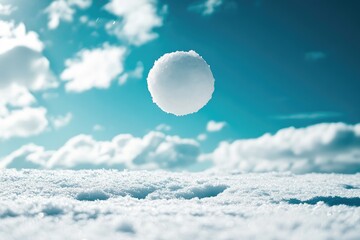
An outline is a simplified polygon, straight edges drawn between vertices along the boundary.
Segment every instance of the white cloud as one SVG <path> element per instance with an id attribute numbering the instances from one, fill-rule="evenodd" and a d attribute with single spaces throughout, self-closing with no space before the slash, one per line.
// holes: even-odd
<path id="1" fill-rule="evenodd" d="M 42 42 L 39 39 L 37 33 L 31 31 L 27 32 L 24 24 L 22 23 L 16 25 L 12 22 L 0 21 L 0 80 L 0 89 L 8 88 L 15 84 L 19 87 L 23 87 L 28 89 L 31 91 L 38 91 L 56 87 L 59 85 L 50 69 L 50 65 L 48 59 L 43 56 L 41 52 L 44 46 Z"/>
<path id="2" fill-rule="evenodd" d="M 107 4 L 105 6 L 105 10 L 122 19 L 120 22 L 115 22 L 111 21 L 106 24 L 106 29 L 109 33 L 114 35 L 121 39 L 126 41 L 131 44 L 136 45 L 141 45 L 154 39 L 158 37 L 158 34 L 154 32 L 154 28 L 161 27 L 163 24 L 163 20 L 161 14 L 158 13 L 157 6 L 157 0 L 112 0 Z"/>
<path id="3" fill-rule="evenodd" d="M 53 117 L 51 120 L 52 124 L 56 130 L 57 129 L 64 127 L 70 123 L 73 117 L 72 113 L 68 112 L 70 113 L 66 113 L 68 114 L 62 116 L 60 115 L 56 117 Z"/>
<path id="4" fill-rule="evenodd" d="M 226 122 L 217 122 L 212 120 L 207 123 L 207 127 L 206 127 L 208 132 L 216 132 L 220 131 L 226 126 Z"/>
<path id="5" fill-rule="evenodd" d="M 161 131 L 165 132 L 166 131 L 170 131 L 171 130 L 171 126 L 170 126 L 166 124 L 160 124 L 154 129 L 157 131 Z"/>
<path id="6" fill-rule="evenodd" d="M 43 44 L 39 39 L 37 33 L 30 31 L 26 31 L 26 26 L 22 23 L 17 25 L 12 22 L 0 21 L 0 95 L 0 139 L 8 139 L 14 137 L 26 137 L 36 135 L 45 130 L 48 124 L 46 117 L 46 110 L 40 107 L 36 108 L 29 107 L 36 102 L 33 92 L 42 91 L 51 88 L 55 88 L 59 85 L 51 70 L 48 59 L 42 55 Z M 13 107 L 18 108 L 15 110 L 8 110 Z"/>
<path id="7" fill-rule="evenodd" d="M 207 139 L 207 135 L 203 133 L 204 134 L 200 134 L 197 136 L 197 140 L 200 141 L 205 141 Z"/>
<path id="8" fill-rule="evenodd" d="M 93 131 L 102 131 L 106 128 L 105 127 L 99 124 L 97 124 L 93 126 Z"/>
<path id="9" fill-rule="evenodd" d="M 309 112 L 307 113 L 299 113 L 286 115 L 282 115 L 274 116 L 275 119 L 282 120 L 313 120 L 320 119 L 335 118 L 341 116 L 342 114 L 335 112 Z"/>
<path id="10" fill-rule="evenodd" d="M 40 52 L 44 49 L 44 44 L 40 41 L 37 33 L 32 31 L 26 31 L 25 23 L 20 23 L 17 25 L 12 21 L 9 22 L 0 20 L 0 55 L 16 47 L 26 47 L 35 51 Z"/>
<path id="11" fill-rule="evenodd" d="M 144 67 L 142 62 L 138 62 L 136 68 L 133 70 L 128 72 L 121 75 L 119 79 L 119 83 L 120 85 L 124 85 L 130 78 L 135 79 L 141 79 L 143 76 Z"/>
<path id="12" fill-rule="evenodd" d="M 56 29 L 59 25 L 61 21 L 70 22 L 72 22 L 77 8 L 84 9 L 85 9 L 91 6 L 92 2 L 92 0 L 55 0 L 45 9 L 45 13 L 47 13 L 49 18 L 48 27 L 50 29 Z"/>
<path id="13" fill-rule="evenodd" d="M 6 16 L 11 15 L 16 9 L 17 11 L 17 8 L 9 4 L 4 4 L 0 3 L 0 15 L 4 15 Z"/>
<path id="14" fill-rule="evenodd" d="M 48 125 L 48 121 L 46 117 L 46 112 L 47 112 L 45 108 L 39 107 L 41 108 L 25 108 L 18 110 L 14 110 L 6 114 L 7 115 L 0 116 L 0 139 L 4 140 L 15 137 L 27 137 L 38 134 L 44 131 Z"/>
<path id="15" fill-rule="evenodd" d="M 25 146 L 4 158 L 3 163 L 3 167 L 11 165 L 13 161 L 23 161 L 41 163 L 41 167 L 46 168 L 71 168 L 75 169 L 82 168 L 124 167 L 132 169 L 155 169 L 159 168 L 168 169 L 182 169 L 196 162 L 200 152 L 199 145 L 196 141 L 189 139 L 183 139 L 177 136 L 168 136 L 159 132 L 150 132 L 142 138 L 138 138 L 128 134 L 122 134 L 115 137 L 110 141 L 96 141 L 92 136 L 86 135 L 80 135 L 76 136 L 71 139 L 56 151 L 46 151 L 42 147 L 31 145 L 30 147 Z"/>
<path id="16" fill-rule="evenodd" d="M 135 137 L 129 134 L 121 134 L 108 141 L 98 141 L 89 135 L 79 135 L 72 138 L 57 150 L 47 150 L 43 147 L 34 145 L 27 145 L 15 151 L 0 161 L 0 167 L 18 166 L 17 168 L 32 165 L 37 168 L 67 168 L 71 169 L 94 168 L 165 169 L 169 170 L 190 169 L 195 166 L 204 165 L 204 169 L 246 172 L 290 171 L 298 174 L 316 172 L 355 173 L 360 171 L 360 124 L 352 125 L 341 123 L 325 123 L 297 129 L 292 127 L 280 130 L 274 135 L 266 134 L 258 138 L 238 140 L 231 142 L 222 142 L 212 153 L 200 155 L 200 143 L 193 139 L 184 139 L 177 136 L 170 136 L 160 132 L 151 132 L 143 137 Z M 4 130 L 0 128 L 1 133 L 6 132 L 16 120 L 16 116 L 0 123 Z M 198 141 L 203 141 L 205 136 L 199 134 Z M 22 115 L 30 116 L 29 112 Z M 25 130 L 35 129 L 29 127 Z M 42 121 L 46 121 L 45 116 Z M 27 126 L 30 124 L 21 124 Z M 41 127 L 45 128 L 46 124 Z"/>
<path id="17" fill-rule="evenodd" d="M 112 46 L 105 43 L 101 48 L 91 49 L 92 50 L 85 49 L 78 52 L 74 58 L 65 61 L 66 69 L 61 73 L 61 78 L 63 81 L 67 81 L 66 86 L 66 90 L 70 92 L 83 92 L 95 88 L 104 89 L 110 87 L 112 81 L 123 72 L 124 68 L 123 63 L 127 52 L 125 47 Z"/>
<path id="18" fill-rule="evenodd" d="M 232 169 L 236 169 L 245 172 L 291 171 L 297 173 L 320 172 L 328 172 L 351 173 L 360 172 L 360 124 L 354 125 L 349 125 L 342 123 L 324 123 L 302 128 L 296 129 L 292 127 L 280 130 L 275 135 L 266 134 L 261 137 L 254 139 L 237 140 L 232 143 L 226 142 L 222 142 L 214 152 L 209 156 L 214 162 L 217 168 Z"/>
<path id="19" fill-rule="evenodd" d="M 194 4 L 189 7 L 189 10 L 199 12 L 204 16 L 213 14 L 224 2 L 224 0 L 204 0 L 200 3 Z"/>

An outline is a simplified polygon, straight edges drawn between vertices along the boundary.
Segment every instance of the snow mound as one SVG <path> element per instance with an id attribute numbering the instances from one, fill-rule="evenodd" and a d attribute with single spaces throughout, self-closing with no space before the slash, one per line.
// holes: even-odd
<path id="1" fill-rule="evenodd" d="M 148 88 L 151 94 L 154 103 L 155 103 L 164 111 L 179 116 L 195 113 L 205 106 L 211 98 L 214 91 L 214 78 L 209 66 L 201 56 L 194 51 L 186 52 L 182 51 L 175 52 L 166 54 L 156 61 L 147 78 Z"/>
<path id="2" fill-rule="evenodd" d="M 293 175 L 288 173 L 244 174 L 224 175 L 204 172 L 198 173 L 174 173 L 161 171 L 149 172 L 145 171 L 85 170 L 81 171 L 13 170 L 2 170 L 0 176 L 0 239 L 19 239 L 23 240 L 50 239 L 151 239 L 273 239 L 360 239 L 360 175 L 324 174 Z"/>

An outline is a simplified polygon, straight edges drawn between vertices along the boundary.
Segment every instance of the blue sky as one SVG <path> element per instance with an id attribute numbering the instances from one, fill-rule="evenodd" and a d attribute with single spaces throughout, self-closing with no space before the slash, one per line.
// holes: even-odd
<path id="1" fill-rule="evenodd" d="M 25 84 L 28 90 L 37 101 L 26 107 L 46 109 L 46 123 L 39 127 L 39 131 L 26 133 L 24 137 L 9 132 L 9 137 L 0 138 L 0 156 L 4 158 L 21 147 L 31 143 L 49 150 L 59 149 L 70 139 L 81 134 L 90 135 L 98 141 L 107 141 L 119 134 L 130 134 L 140 138 L 164 124 L 170 127 L 164 134 L 194 140 L 199 144 L 202 153 L 211 153 L 222 141 L 233 142 L 239 139 L 256 139 L 267 133 L 273 134 L 282 129 L 291 127 L 302 128 L 321 123 L 341 122 L 348 127 L 358 129 L 357 124 L 360 120 L 359 102 L 360 52 L 359 12 L 360 4 L 356 1 L 253 1 L 211 0 L 193 1 L 137 0 L 138 7 L 133 8 L 125 1 L 86 0 L 66 1 L 30 1 L 18 0 L 12 1 L 0 0 L 0 19 L 8 25 L 13 24 L 12 31 L 20 24 L 25 24 L 27 33 L 36 33 L 43 46 L 38 52 L 50 63 L 48 69 L 59 84 L 55 87 L 44 87 L 40 90 Z M 216 87 L 212 100 L 199 113 L 178 117 L 164 113 L 152 101 L 146 85 L 146 77 L 155 60 L 164 54 L 179 50 L 196 50 L 211 66 L 216 82 Z M 83 82 L 100 72 L 87 65 L 86 77 L 80 77 L 70 69 L 70 79 L 64 79 L 63 74 L 75 62 L 84 61 L 84 52 L 103 51 L 107 45 L 125 51 L 119 60 L 106 58 L 97 60 L 109 71 L 95 79 L 99 84 L 110 83 L 104 87 L 91 86 L 76 92 L 66 87 L 77 77 Z M 211 133 L 206 128 L 209 121 L 225 122 L 224 126 Z M 357 130 L 353 130 L 354 148 L 358 149 Z M 9 104 L 5 107 L 10 111 L 24 108 Z M 119 84 L 118 79 L 127 77 L 125 84 Z M 206 134 L 206 139 L 197 139 L 199 134 Z M 17 71 L 25 71 L 19 65 Z M 61 18 L 56 24 L 56 16 Z M 4 62 L 3 68 L 9 68 Z"/>

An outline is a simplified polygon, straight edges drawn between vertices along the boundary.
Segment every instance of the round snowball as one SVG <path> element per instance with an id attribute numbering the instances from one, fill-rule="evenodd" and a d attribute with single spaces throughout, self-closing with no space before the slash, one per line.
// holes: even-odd
<path id="1" fill-rule="evenodd" d="M 178 52 L 169 53 L 164 55 L 155 62 L 153 67 L 150 71 L 147 79 L 148 87 L 154 103 L 155 103 L 164 111 L 179 116 L 195 113 L 205 106 L 211 98 L 214 91 L 214 83 L 215 81 L 212 73 L 210 67 L 202 57 L 194 51 L 185 52 L 183 51 L 176 51 Z"/>

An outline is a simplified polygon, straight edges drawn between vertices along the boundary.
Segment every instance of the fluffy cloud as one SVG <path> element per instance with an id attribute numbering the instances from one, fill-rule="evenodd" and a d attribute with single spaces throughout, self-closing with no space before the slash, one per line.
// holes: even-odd
<path id="1" fill-rule="evenodd" d="M 189 8 L 189 10 L 199 12 L 203 15 L 210 15 L 214 13 L 217 9 L 218 8 L 223 4 L 224 0 L 203 0 L 203 2 L 191 5 Z"/>
<path id="2" fill-rule="evenodd" d="M 154 32 L 154 28 L 161 27 L 163 23 L 162 15 L 158 13 L 157 8 L 157 0 L 134 0 L 130 1 L 126 0 L 112 0 L 107 4 L 105 6 L 105 10 L 118 17 L 123 20 L 119 23 L 109 22 L 106 26 L 106 30 L 111 34 L 115 35 L 120 39 L 124 40 L 131 44 L 136 45 L 141 45 L 154 39 L 157 38 L 158 34 Z"/>
<path id="3" fill-rule="evenodd" d="M 135 137 L 129 134 L 121 134 L 108 141 L 98 141 L 89 135 L 79 135 L 72 138 L 57 150 L 51 151 L 47 150 L 43 147 L 32 144 L 24 146 L 0 160 L 0 168 L 7 168 L 11 167 L 22 168 L 26 167 L 54 169 L 61 168 L 70 169 L 93 168 L 164 169 L 170 170 L 191 169 L 195 166 L 205 165 L 203 169 L 246 172 L 290 171 L 298 174 L 316 172 L 355 173 L 360 171 L 360 124 L 354 125 L 349 125 L 342 123 L 325 123 L 302 128 L 285 128 L 272 135 L 266 134 L 258 138 L 252 139 L 237 140 L 233 142 L 223 142 L 210 154 L 200 154 L 200 147 L 198 142 L 192 139 L 184 139 L 177 136 L 170 136 L 160 132 L 151 132 L 143 137 Z M 15 117 L 4 126 L 7 130 Z M 0 127 L 4 125 L 1 121 Z M 5 132 L 0 128 L 0 132 Z M 24 114 L 28 117 L 29 113 Z"/>
<path id="4" fill-rule="evenodd" d="M 63 81 L 67 81 L 66 86 L 66 90 L 72 92 L 81 92 L 95 88 L 103 89 L 108 88 L 113 80 L 122 73 L 124 69 L 123 62 L 127 51 L 125 47 L 112 46 L 106 43 L 100 48 L 92 49 L 90 50 L 86 49 L 79 51 L 73 59 L 69 59 L 65 61 L 66 69 L 61 73 L 61 78 Z"/>
<path id="5" fill-rule="evenodd" d="M 196 162 L 200 152 L 198 143 L 190 139 L 185 139 L 175 136 L 168 136 L 159 132 L 151 132 L 142 138 L 138 138 L 128 134 L 124 134 L 116 136 L 110 141 L 97 141 L 88 135 L 79 135 L 72 138 L 60 148 L 55 151 L 47 151 L 43 148 L 32 144 L 23 147 L 4 158 L 0 163 L 3 168 L 11 166 L 22 166 L 18 163 L 26 163 L 27 166 L 31 165 L 43 168 L 70 168 L 74 169 L 85 168 L 105 168 L 114 167 L 136 169 L 155 169 L 159 168 L 168 169 L 182 169 Z"/>
<path id="6" fill-rule="evenodd" d="M 0 15 L 4 15 L 7 16 L 9 15 L 17 9 L 17 8 L 9 4 L 4 4 L 0 3 Z"/>
<path id="7" fill-rule="evenodd" d="M 48 125 L 48 121 L 46 117 L 46 108 L 25 108 L 17 110 L 14 110 L 7 114 L 0 117 L 0 140 L 4 140 L 15 137 L 27 137 L 38 134 L 44 131 Z"/>
<path id="8" fill-rule="evenodd" d="M 62 21 L 69 22 L 73 21 L 73 18 L 76 12 L 76 8 L 85 9 L 91 6 L 92 2 L 92 0 L 55 0 L 45 9 L 45 13 L 47 13 L 49 18 L 48 27 L 50 29 L 56 29 L 59 25 L 61 20 Z"/>
<path id="9" fill-rule="evenodd" d="M 156 131 L 160 131 L 164 132 L 169 131 L 171 130 L 171 126 L 170 126 L 166 124 L 159 124 L 155 129 Z"/>
<path id="10" fill-rule="evenodd" d="M 0 139 L 8 139 L 14 137 L 26 137 L 38 134 L 46 129 L 48 122 L 46 119 L 46 110 L 43 108 L 31 108 L 30 106 L 37 101 L 31 92 L 42 91 L 51 88 L 57 87 L 58 83 L 50 69 L 49 62 L 47 58 L 42 55 L 43 44 L 39 39 L 37 33 L 30 31 L 26 31 L 26 26 L 22 23 L 17 25 L 12 22 L 0 21 L 0 94 Z M 9 108 L 16 108 L 16 110 L 9 110 Z"/>
<path id="11" fill-rule="evenodd" d="M 207 139 L 207 135 L 203 133 L 201 135 L 200 133 L 197 137 L 197 140 L 200 141 L 205 141 Z"/>
<path id="12" fill-rule="evenodd" d="M 68 114 L 62 116 L 60 115 L 56 117 L 53 117 L 51 120 L 52 124 L 56 130 L 57 129 L 58 129 L 63 127 L 69 124 L 73 117 L 74 116 L 70 113 L 66 113 Z"/>
<path id="13" fill-rule="evenodd" d="M 360 171 L 360 124 L 354 125 L 349 125 L 342 123 L 325 123 L 298 129 L 292 127 L 280 130 L 275 135 L 266 134 L 261 137 L 254 139 L 237 140 L 232 143 L 226 142 L 222 142 L 216 150 L 208 156 L 212 159 L 218 168 L 231 169 L 237 169 L 244 172 L 291 171 L 295 173 L 322 172 L 354 173 Z"/>
<path id="14" fill-rule="evenodd" d="M 0 21 L 0 69 L 1 67 L 0 76 L 1 81 L 0 84 L 0 89 L 4 89 L 13 85 L 17 85 L 18 87 L 23 87 L 32 91 L 38 91 L 56 87 L 59 85 L 50 69 L 48 59 L 44 57 L 41 53 L 43 49 L 43 44 L 39 39 L 37 33 L 31 31 L 27 32 L 24 24 L 22 23 L 16 25 L 12 22 Z"/>
<path id="15" fill-rule="evenodd" d="M 37 33 L 32 31 L 27 32 L 25 25 L 21 23 L 17 25 L 12 21 L 8 22 L 9 21 L 0 21 L 0 55 L 14 48 L 19 46 L 26 47 L 35 51 L 40 52 L 42 51 L 44 46 L 42 42 L 40 41 Z"/>
<path id="16" fill-rule="evenodd" d="M 215 132 L 220 131 L 226 126 L 226 122 L 217 122 L 212 120 L 207 123 L 207 127 L 206 127 L 208 132 Z"/>

